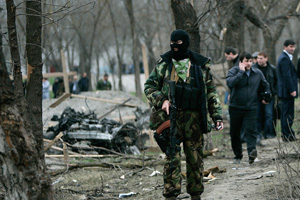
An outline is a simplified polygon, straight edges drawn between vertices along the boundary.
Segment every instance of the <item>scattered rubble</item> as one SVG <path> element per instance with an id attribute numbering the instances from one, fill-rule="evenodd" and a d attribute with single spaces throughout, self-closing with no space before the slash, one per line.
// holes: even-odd
<path id="1" fill-rule="evenodd" d="M 148 134 L 142 132 L 148 128 L 149 124 L 149 117 L 150 111 L 147 105 L 137 98 L 131 95 L 122 92 L 104 91 L 99 92 L 87 92 L 82 94 L 83 98 L 78 98 L 74 97 L 68 98 L 56 105 L 56 107 L 49 107 L 57 100 L 53 99 L 43 101 L 43 109 L 44 139 L 53 140 L 60 133 L 64 134 L 55 140 L 61 140 L 66 143 L 71 151 L 77 152 L 83 154 L 107 154 L 109 149 L 117 152 L 136 155 L 140 154 L 140 150 L 144 149 L 145 142 L 149 138 Z M 56 150 L 50 149 L 46 153 L 55 154 L 62 154 L 62 144 L 59 144 Z"/>
<path id="2" fill-rule="evenodd" d="M 51 140 L 55 138 L 60 132 L 63 132 L 62 140 L 72 145 L 73 151 L 78 151 L 78 149 L 83 149 L 90 146 L 101 147 L 114 150 L 121 153 L 139 155 L 141 149 L 143 149 L 146 141 L 150 137 L 145 133 L 140 133 L 146 125 L 143 125 L 148 121 L 143 118 L 146 114 L 139 108 L 135 111 L 139 128 L 137 128 L 133 122 L 128 122 L 122 125 L 122 124 L 112 119 L 106 118 L 99 120 L 94 112 L 85 113 L 83 112 L 77 112 L 70 107 L 67 107 L 60 116 L 54 115 L 51 120 L 54 121 L 58 121 L 57 125 L 49 127 L 44 135 L 44 138 Z M 103 154 L 103 150 L 95 149 L 93 153 L 97 152 Z M 87 154 L 92 152 L 86 152 Z"/>

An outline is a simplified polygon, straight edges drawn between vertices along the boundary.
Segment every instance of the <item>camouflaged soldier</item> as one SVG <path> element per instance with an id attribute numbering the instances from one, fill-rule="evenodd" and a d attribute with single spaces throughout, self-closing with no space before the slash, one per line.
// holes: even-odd
<path id="1" fill-rule="evenodd" d="M 201 199 L 200 195 L 204 192 L 204 187 L 202 182 L 203 174 L 203 134 L 209 132 L 211 127 L 208 118 L 208 111 L 218 131 L 223 129 L 221 105 L 210 72 L 210 60 L 207 58 L 188 49 L 189 43 L 189 34 L 183 30 L 176 30 L 171 33 L 170 44 L 171 50 L 162 55 L 160 60 L 146 82 L 144 91 L 152 107 L 152 112 L 150 118 L 150 128 L 158 131 L 165 123 L 169 118 L 169 108 L 172 102 L 169 101 L 169 88 L 168 81 L 172 80 L 176 81 L 175 99 L 177 110 L 176 122 L 178 147 L 182 141 L 184 151 L 186 158 L 187 180 L 187 191 L 193 200 Z M 163 194 L 166 199 L 175 199 L 181 193 L 181 181 L 180 150 L 172 157 L 166 155 L 166 162 L 164 168 L 164 189 Z M 167 135 L 166 131 L 161 133 Z"/>

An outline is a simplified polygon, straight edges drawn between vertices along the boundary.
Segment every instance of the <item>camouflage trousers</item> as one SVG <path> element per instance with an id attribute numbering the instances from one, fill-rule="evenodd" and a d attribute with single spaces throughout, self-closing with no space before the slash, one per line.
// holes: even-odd
<path id="1" fill-rule="evenodd" d="M 203 181 L 202 183 L 203 175 L 203 135 L 201 131 L 200 116 L 199 112 L 183 111 L 178 111 L 176 119 L 177 135 L 178 139 L 183 143 L 183 147 L 186 158 L 186 182 L 187 192 L 192 196 L 197 195 L 201 195 L 204 190 Z M 181 164 L 180 159 L 181 155 L 178 151 L 175 156 L 171 159 L 170 157 L 166 157 L 165 161 L 163 177 L 164 179 L 164 187 L 163 196 L 167 197 L 178 196 L 181 191 L 181 182 L 182 178 L 181 173 Z"/>

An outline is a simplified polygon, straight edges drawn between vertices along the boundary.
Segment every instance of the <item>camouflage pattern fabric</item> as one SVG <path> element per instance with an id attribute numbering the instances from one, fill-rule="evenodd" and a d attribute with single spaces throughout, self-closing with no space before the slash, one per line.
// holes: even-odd
<path id="1" fill-rule="evenodd" d="M 187 59 L 177 61 L 174 59 L 172 59 L 172 61 L 178 76 L 179 76 L 185 83 L 186 79 L 187 72 L 189 68 L 189 63 L 190 59 L 186 58 Z"/>
<path id="2" fill-rule="evenodd" d="M 165 100 L 169 99 L 168 96 L 169 89 L 168 82 L 170 79 L 171 72 L 169 71 L 166 62 L 159 62 L 152 72 L 144 85 L 145 87 L 144 92 L 152 107 L 151 108 L 152 110 L 150 118 L 150 123 L 149 127 L 153 130 L 157 129 L 161 123 L 168 120 L 168 117 L 162 109 L 161 111 L 162 104 Z M 215 123 L 218 120 L 222 120 L 222 110 L 220 101 L 213 81 L 212 76 L 209 71 L 210 64 L 206 63 L 205 67 L 201 68 L 203 76 L 203 80 L 205 84 L 205 88 L 207 105 L 210 117 L 212 118 Z M 187 83 L 188 83 L 190 79 L 187 79 Z M 181 79 L 178 80 L 181 81 Z"/>
<path id="3" fill-rule="evenodd" d="M 200 116 L 198 112 L 186 111 L 181 111 L 177 113 L 178 119 L 176 123 L 177 127 L 178 139 L 183 142 L 183 146 L 186 157 L 186 168 L 187 180 L 186 178 L 187 186 L 187 192 L 192 195 L 200 195 L 204 191 L 204 187 L 202 182 L 203 176 L 203 139 L 203 135 L 200 131 L 200 125 L 201 125 L 199 120 Z M 164 166 L 164 171 L 163 175 L 164 181 L 164 188 L 163 195 L 166 197 L 178 196 L 181 191 L 181 172 L 180 151 L 171 159 L 166 156 L 166 162 Z"/>
<path id="4" fill-rule="evenodd" d="M 204 66 L 201 66 L 201 72 L 204 85 L 205 100 L 208 112 L 185 110 L 177 110 L 176 122 L 177 134 L 178 139 L 183 143 L 184 151 L 186 158 L 187 180 L 187 192 L 193 196 L 199 195 L 203 192 L 204 188 L 202 181 L 203 177 L 203 135 L 202 131 L 203 123 L 207 123 L 209 121 L 203 119 L 202 113 L 207 113 L 216 124 L 216 121 L 222 121 L 222 112 L 221 105 L 210 71 L 210 63 L 205 61 Z M 150 118 L 150 128 L 154 130 L 158 128 L 160 124 L 170 119 L 162 109 L 162 103 L 169 98 L 169 85 L 168 83 L 171 79 L 171 73 L 170 68 L 165 61 L 161 60 L 156 66 L 145 83 L 145 87 L 144 91 L 152 107 L 152 112 Z M 166 197 L 175 197 L 180 194 L 181 186 L 181 174 L 180 151 L 172 158 L 166 157 L 166 162 L 164 166 L 164 188 L 163 195 Z M 190 84 L 190 79 L 188 76 L 185 83 Z M 182 81 L 180 78 L 178 81 Z M 191 67 L 193 67 L 193 62 Z"/>

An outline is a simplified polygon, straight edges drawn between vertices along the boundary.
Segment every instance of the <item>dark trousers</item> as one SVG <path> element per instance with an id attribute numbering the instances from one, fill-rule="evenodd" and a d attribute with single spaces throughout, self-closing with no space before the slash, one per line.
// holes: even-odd
<path id="1" fill-rule="evenodd" d="M 281 130 L 284 137 L 289 138 L 294 137 L 295 134 L 293 129 L 292 128 L 294 117 L 294 98 L 281 98 Z"/>
<path id="2" fill-rule="evenodd" d="M 273 100 L 268 103 L 270 104 L 264 104 L 260 102 L 258 102 L 257 111 L 257 127 L 258 137 L 261 137 L 261 132 L 263 131 L 265 139 L 266 138 L 276 136 L 276 134 L 274 130 L 273 118 L 273 114 L 274 104 L 275 100 Z"/>
<path id="3" fill-rule="evenodd" d="M 256 148 L 256 135 L 257 137 L 256 128 L 256 114 L 257 110 L 256 109 L 246 110 L 229 107 L 230 121 L 230 129 L 231 143 L 233 151 L 235 155 L 235 159 L 242 159 L 243 156 L 242 151 L 242 145 L 240 133 L 241 131 L 242 126 L 246 137 L 247 148 L 248 156 L 254 148 L 255 150 Z"/>

